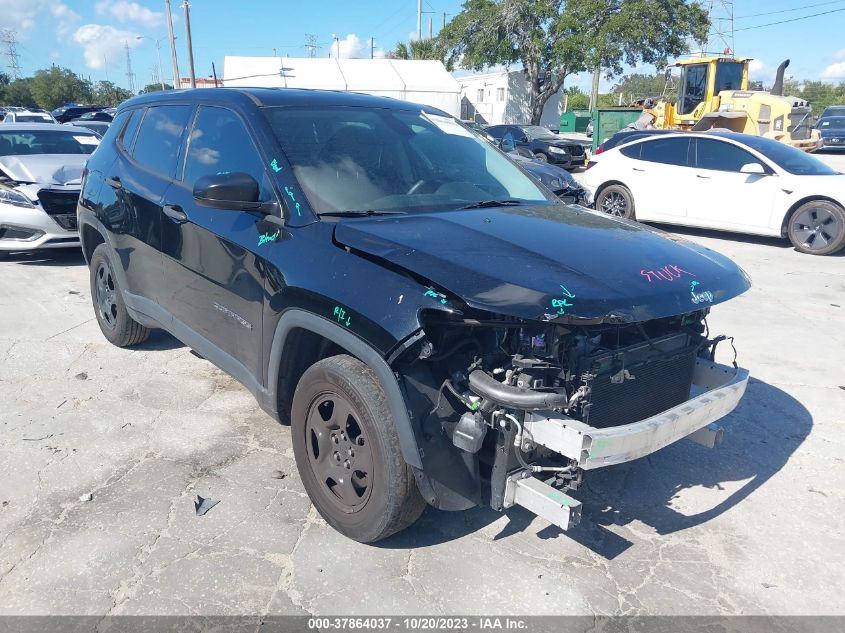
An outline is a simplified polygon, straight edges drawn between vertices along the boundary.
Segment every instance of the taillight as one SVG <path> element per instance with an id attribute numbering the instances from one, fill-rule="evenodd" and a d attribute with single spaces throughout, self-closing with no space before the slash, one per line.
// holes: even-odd
<path id="1" fill-rule="evenodd" d="M 596 164 L 596 161 L 588 161 L 586 165 L 586 170 L 588 170 Z"/>
<path id="2" fill-rule="evenodd" d="M 604 149 L 603 145 L 599 145 L 596 150 L 595 153 L 596 155 L 601 154 L 604 150 Z"/>

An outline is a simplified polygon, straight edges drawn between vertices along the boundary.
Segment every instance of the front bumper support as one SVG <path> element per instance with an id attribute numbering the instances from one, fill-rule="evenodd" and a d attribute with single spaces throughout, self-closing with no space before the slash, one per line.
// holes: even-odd
<path id="1" fill-rule="evenodd" d="M 575 461 L 580 469 L 587 470 L 623 463 L 648 455 L 672 443 L 697 432 L 731 412 L 737 405 L 745 391 L 749 376 L 747 370 L 720 365 L 704 359 L 696 359 L 690 399 L 668 410 L 635 423 L 607 428 L 595 428 L 555 411 L 529 411 L 525 413 L 524 428 L 531 441 Z M 707 432 L 696 435 L 693 439 L 701 439 Z"/>

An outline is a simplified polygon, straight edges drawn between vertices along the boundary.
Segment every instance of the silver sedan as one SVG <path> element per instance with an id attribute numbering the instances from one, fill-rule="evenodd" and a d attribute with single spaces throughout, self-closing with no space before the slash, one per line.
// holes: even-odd
<path id="1" fill-rule="evenodd" d="M 77 229 L 76 206 L 79 194 L 83 167 L 88 157 L 98 147 L 99 139 L 92 131 L 84 128 L 51 124 L 4 124 L 0 129 L 0 253 L 51 248 L 79 247 L 80 243 Z"/>

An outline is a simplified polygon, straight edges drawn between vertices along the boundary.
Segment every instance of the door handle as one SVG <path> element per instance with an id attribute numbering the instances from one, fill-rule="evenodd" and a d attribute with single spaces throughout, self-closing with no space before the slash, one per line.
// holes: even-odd
<path id="1" fill-rule="evenodd" d="M 696 177 L 702 179 L 710 179 L 710 177 L 708 176 L 703 175 L 699 174 L 696 174 Z"/>
<path id="2" fill-rule="evenodd" d="M 188 221 L 188 216 L 179 206 L 175 205 L 164 205 L 162 209 L 164 214 L 174 220 L 178 223 L 184 223 Z"/>
<path id="3" fill-rule="evenodd" d="M 121 188 L 122 184 L 120 178 L 116 176 L 105 177 L 105 183 L 111 187 L 117 189 Z"/>
<path id="4" fill-rule="evenodd" d="M 645 170 L 641 168 L 639 168 L 633 167 L 632 170 L 638 172 L 644 172 Z"/>

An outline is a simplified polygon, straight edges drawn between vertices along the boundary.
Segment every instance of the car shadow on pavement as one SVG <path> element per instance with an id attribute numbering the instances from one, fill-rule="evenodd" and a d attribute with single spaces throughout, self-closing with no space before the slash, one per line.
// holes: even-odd
<path id="1" fill-rule="evenodd" d="M 22 265 L 56 267 L 63 266 L 85 266 L 86 264 L 82 252 L 80 248 L 64 248 L 62 249 L 56 249 L 27 252 L 19 252 L 7 253 L 0 261 L 5 261 L 17 263 Z"/>
<path id="2" fill-rule="evenodd" d="M 161 351 L 178 349 L 186 346 L 166 331 L 161 329 L 152 329 L 149 338 L 143 342 L 132 346 L 132 350 L 147 351 Z"/>
<path id="3" fill-rule="evenodd" d="M 753 235 L 748 234 L 689 227 L 648 222 L 648 224 L 660 230 L 688 237 L 693 241 L 697 237 L 709 238 L 737 242 L 756 244 L 773 247 L 785 250 L 794 248 L 787 238 L 783 238 Z"/>
<path id="4" fill-rule="evenodd" d="M 634 545 L 624 535 L 626 525 L 637 522 L 659 535 L 666 535 L 706 523 L 744 501 L 781 469 L 810 433 L 813 423 L 812 415 L 799 401 L 777 387 L 752 378 L 738 408 L 718 424 L 725 430 L 723 443 L 712 450 L 685 439 L 649 456 L 630 463 L 587 473 L 582 488 L 570 494 L 583 502 L 581 524 L 565 532 L 550 524 L 535 533 L 539 539 L 570 538 L 610 561 Z M 407 530 L 379 544 L 388 548 L 424 547 L 460 538 L 485 527 L 501 517 L 499 513 L 483 508 L 453 513 L 437 511 L 429 508 L 419 522 Z M 493 540 L 531 529 L 534 516 L 523 508 L 513 508 L 507 512 L 508 522 Z"/>

